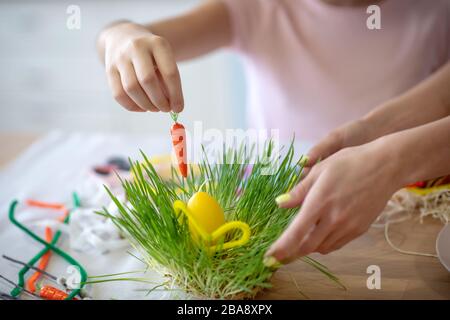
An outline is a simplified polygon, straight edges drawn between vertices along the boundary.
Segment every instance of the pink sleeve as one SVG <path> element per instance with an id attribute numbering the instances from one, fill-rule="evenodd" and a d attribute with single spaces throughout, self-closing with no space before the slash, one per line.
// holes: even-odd
<path id="1" fill-rule="evenodd" d="M 257 25 L 258 17 L 262 5 L 260 0 L 220 0 L 224 3 L 228 10 L 230 18 L 232 36 L 232 40 L 230 47 L 239 51 L 248 51 L 252 38 L 252 34 L 255 35 L 254 31 Z"/>

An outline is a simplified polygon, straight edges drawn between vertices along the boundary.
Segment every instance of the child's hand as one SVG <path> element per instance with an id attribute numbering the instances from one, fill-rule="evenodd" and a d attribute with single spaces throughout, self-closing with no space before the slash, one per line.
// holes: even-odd
<path id="1" fill-rule="evenodd" d="M 130 111 L 175 112 L 182 112 L 184 104 L 180 76 L 174 55 L 168 41 L 149 32 L 145 27 L 131 23 L 122 23 L 105 30 L 100 38 L 104 49 L 104 59 L 108 82 L 114 97 L 123 107 Z"/>

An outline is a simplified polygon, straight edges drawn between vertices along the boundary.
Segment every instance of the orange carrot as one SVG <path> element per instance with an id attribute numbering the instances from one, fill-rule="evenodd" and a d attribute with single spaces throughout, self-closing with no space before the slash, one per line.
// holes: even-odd
<path id="1" fill-rule="evenodd" d="M 35 284 L 38 279 L 41 275 L 41 272 L 37 271 L 28 279 L 27 284 L 27 286 L 28 290 L 34 293 L 36 290 Z M 51 251 L 49 250 L 40 260 L 38 267 L 39 269 L 44 270 L 47 266 L 51 255 Z M 52 236 L 52 231 L 50 227 L 46 227 L 45 230 L 45 239 L 47 242 L 51 242 L 53 235 Z"/>
<path id="2" fill-rule="evenodd" d="M 63 300 L 67 298 L 68 294 L 65 292 L 59 289 L 55 288 L 51 286 L 43 286 L 40 290 L 39 294 L 41 298 L 43 298 L 47 300 Z M 79 300 L 75 298 L 74 298 L 73 300 Z"/>
<path id="3" fill-rule="evenodd" d="M 27 205 L 31 206 L 61 211 L 64 213 L 58 218 L 58 221 L 63 222 L 69 213 L 69 210 L 63 204 L 51 203 L 44 202 L 30 199 L 31 200 L 27 200 Z M 36 290 L 36 285 L 35 287 L 36 282 L 39 278 L 41 276 L 41 272 L 37 271 L 27 280 L 27 286 L 28 290 L 34 293 Z M 51 252 L 50 250 L 43 255 L 39 262 L 38 268 L 42 270 L 45 270 L 49 262 L 51 256 Z M 52 231 L 50 227 L 45 227 L 45 239 L 47 242 L 51 242 L 53 237 Z"/>
<path id="4" fill-rule="evenodd" d="M 187 163 L 186 144 L 186 134 L 185 129 L 183 125 L 177 122 L 172 125 L 171 130 L 172 142 L 178 162 L 178 166 L 182 176 L 186 178 L 188 173 Z"/>
<path id="5" fill-rule="evenodd" d="M 51 209 L 53 210 L 62 211 L 63 215 L 59 218 L 58 217 L 58 221 L 63 222 L 69 213 L 69 211 L 65 206 L 64 204 L 53 203 L 49 203 L 31 199 L 30 199 L 26 201 L 27 205 L 34 207 Z"/>
<path id="6" fill-rule="evenodd" d="M 27 205 L 36 207 L 52 209 L 57 210 L 62 210 L 64 209 L 64 205 L 62 204 L 54 203 L 50 203 L 34 200 L 30 199 L 26 201 Z"/>

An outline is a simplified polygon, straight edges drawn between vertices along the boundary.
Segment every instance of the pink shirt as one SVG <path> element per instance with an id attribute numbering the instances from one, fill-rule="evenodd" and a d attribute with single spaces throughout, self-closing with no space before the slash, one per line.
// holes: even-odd
<path id="1" fill-rule="evenodd" d="M 222 0 L 227 5 L 231 17 L 233 33 L 232 48 L 243 55 L 247 79 L 247 117 L 250 128 L 280 129 L 281 139 L 290 139 L 295 131 L 296 139 L 316 141 L 338 126 L 361 117 L 383 102 L 404 92 L 424 79 L 450 59 L 450 0 L 387 0 L 377 3 L 381 9 L 381 30 L 369 30 L 365 23 L 370 14 L 366 13 L 367 7 L 337 7 L 318 0 Z"/>

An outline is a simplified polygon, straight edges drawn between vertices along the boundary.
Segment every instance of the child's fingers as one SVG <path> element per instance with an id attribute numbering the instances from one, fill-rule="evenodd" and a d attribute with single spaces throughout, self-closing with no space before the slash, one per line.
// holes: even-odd
<path id="1" fill-rule="evenodd" d="M 166 40 L 162 38 L 158 38 L 159 44 L 153 48 L 153 56 L 163 80 L 169 97 L 171 109 L 175 112 L 181 112 L 184 106 L 184 102 L 182 92 L 181 80 L 178 68 L 176 62 L 175 57 L 169 44 Z"/>
<path id="2" fill-rule="evenodd" d="M 112 91 L 114 97 L 116 101 L 126 109 L 130 111 L 141 112 L 145 112 L 145 110 L 141 108 L 129 97 L 123 88 L 120 75 L 117 69 L 111 67 L 107 72 L 107 77 L 108 83 Z"/>
<path id="3" fill-rule="evenodd" d="M 130 98 L 142 109 L 152 111 L 159 111 L 151 102 L 141 87 L 137 79 L 135 71 L 133 66 L 130 61 L 119 65 L 118 70 L 120 74 L 122 85 L 125 91 Z"/>
<path id="4" fill-rule="evenodd" d="M 152 103 L 160 110 L 164 112 L 170 112 L 170 107 L 169 102 L 164 94 L 159 80 L 155 70 L 152 57 L 149 53 L 145 51 L 139 50 L 134 55 L 132 62 L 133 63 L 137 78 L 139 81 L 140 85 Z"/>

